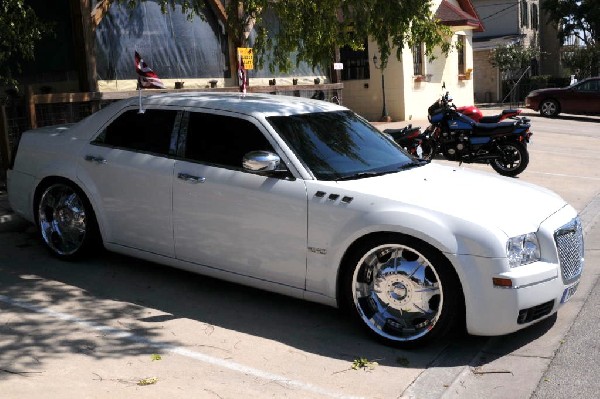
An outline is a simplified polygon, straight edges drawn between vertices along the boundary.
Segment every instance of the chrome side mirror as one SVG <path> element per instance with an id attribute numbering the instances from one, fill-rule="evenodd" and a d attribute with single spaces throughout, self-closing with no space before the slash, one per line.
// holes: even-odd
<path id="1" fill-rule="evenodd" d="M 255 172 L 269 172 L 276 171 L 281 163 L 281 159 L 278 155 L 268 151 L 252 151 L 244 155 L 243 160 L 243 168 L 250 171 Z"/>

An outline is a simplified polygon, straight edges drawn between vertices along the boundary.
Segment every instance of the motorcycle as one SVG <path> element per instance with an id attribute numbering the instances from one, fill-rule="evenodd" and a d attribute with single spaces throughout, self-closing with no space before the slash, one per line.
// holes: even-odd
<path id="1" fill-rule="evenodd" d="M 428 119 L 431 124 L 419 138 L 423 159 L 430 159 L 440 153 L 447 160 L 463 163 L 476 163 L 489 164 L 498 173 L 505 176 L 513 177 L 523 172 L 529 163 L 529 155 L 527 146 L 533 133 L 530 130 L 530 120 L 523 117 L 514 117 L 510 120 L 493 123 L 479 123 L 458 111 L 448 92 L 428 108 Z"/>
<path id="2" fill-rule="evenodd" d="M 484 123 L 497 123 L 504 120 L 517 117 L 521 114 L 522 110 L 518 109 L 509 109 L 503 110 L 500 114 L 485 116 L 483 114 L 479 108 L 473 105 L 469 106 L 462 106 L 456 108 L 457 112 L 467 116 L 474 120 L 475 122 Z"/>
<path id="3" fill-rule="evenodd" d="M 422 156 L 422 152 L 420 136 L 422 133 L 420 127 L 413 127 L 411 123 L 409 125 L 399 129 L 386 129 L 382 132 L 386 134 L 391 138 L 408 152 L 412 155 L 420 158 Z"/>

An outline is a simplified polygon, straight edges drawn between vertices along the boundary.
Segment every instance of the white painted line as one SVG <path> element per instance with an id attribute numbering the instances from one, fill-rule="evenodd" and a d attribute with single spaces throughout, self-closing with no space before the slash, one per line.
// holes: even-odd
<path id="1" fill-rule="evenodd" d="M 564 177 L 580 179 L 593 180 L 599 180 L 600 182 L 600 177 L 583 176 L 573 175 L 554 173 L 543 172 L 531 171 L 527 170 L 528 173 L 543 175 L 546 175 L 560 177 Z"/>
<path id="2" fill-rule="evenodd" d="M 36 306 L 23 301 L 0 295 L 0 302 L 34 312 L 47 315 L 53 318 L 73 323 L 85 328 L 101 332 L 105 335 L 137 343 L 145 344 L 151 347 L 220 367 L 244 374 L 256 377 L 272 382 L 277 382 L 287 387 L 298 389 L 325 397 L 344 399 L 361 399 L 358 397 L 348 396 L 319 387 L 312 384 L 290 379 L 283 376 L 267 372 L 230 361 L 214 357 L 169 344 L 154 341 L 132 333 L 122 330 L 90 321 L 84 320 L 69 314 L 53 311 L 47 308 Z"/>

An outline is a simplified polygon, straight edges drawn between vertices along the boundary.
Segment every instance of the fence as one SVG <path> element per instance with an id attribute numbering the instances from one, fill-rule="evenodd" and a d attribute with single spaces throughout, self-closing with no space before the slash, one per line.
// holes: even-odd
<path id="1" fill-rule="evenodd" d="M 10 97 L 1 108 L 6 118 L 0 117 L 0 166 L 0 172 L 4 172 L 7 168 L 11 150 L 18 141 L 22 132 L 28 129 L 45 126 L 77 122 L 110 103 L 119 100 L 140 95 L 137 91 L 121 92 L 58 93 L 42 94 L 33 94 L 29 88 L 26 98 Z M 253 93 L 266 93 L 276 95 L 286 95 L 309 98 L 316 98 L 328 101 L 338 101 L 341 105 L 342 99 L 343 82 L 334 84 L 249 86 L 246 92 Z M 190 89 L 158 90 L 146 90 L 142 91 L 143 96 L 168 92 L 239 92 L 238 87 L 226 87 L 224 88 Z"/>

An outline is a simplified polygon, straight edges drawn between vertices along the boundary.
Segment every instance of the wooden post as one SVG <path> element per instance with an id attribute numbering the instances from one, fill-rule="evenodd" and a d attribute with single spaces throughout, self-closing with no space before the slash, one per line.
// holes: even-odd
<path id="1" fill-rule="evenodd" d="M 35 102 L 33 96 L 33 89 L 31 85 L 29 85 L 27 89 L 27 97 L 28 111 L 30 124 L 30 128 L 33 129 L 37 128 L 37 120 L 36 115 Z"/>
<path id="2" fill-rule="evenodd" d="M 0 159 L 2 160 L 0 174 L 0 179 L 4 179 L 6 170 L 8 170 L 9 163 L 11 158 L 11 155 L 8 131 L 8 126 L 6 114 L 4 105 L 0 105 Z"/>

